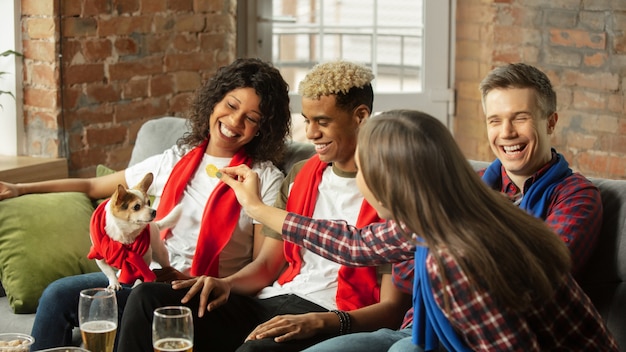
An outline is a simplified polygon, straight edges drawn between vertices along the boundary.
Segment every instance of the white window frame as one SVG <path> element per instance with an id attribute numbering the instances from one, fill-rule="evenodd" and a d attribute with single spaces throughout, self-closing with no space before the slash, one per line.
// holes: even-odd
<path id="1" fill-rule="evenodd" d="M 426 112 L 441 120 L 452 131 L 452 120 L 454 112 L 453 70 L 453 43 L 455 10 L 456 0 L 424 0 L 424 19 L 423 56 L 422 61 L 424 66 L 421 93 L 376 93 L 374 101 L 374 111 L 380 111 L 399 108 L 417 109 Z M 269 61 L 272 57 L 272 21 L 281 20 L 272 18 L 272 0 L 238 0 L 238 56 L 251 57 L 259 57 Z M 301 112 L 301 98 L 295 93 L 290 93 L 292 112 Z"/>

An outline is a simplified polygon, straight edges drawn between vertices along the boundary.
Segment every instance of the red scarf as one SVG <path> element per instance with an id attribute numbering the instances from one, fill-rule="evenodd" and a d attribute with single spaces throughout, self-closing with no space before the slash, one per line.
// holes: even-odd
<path id="1" fill-rule="evenodd" d="M 106 234 L 105 228 L 106 224 L 106 207 L 110 200 L 106 200 L 97 207 L 92 215 L 90 225 L 90 233 L 92 245 L 87 256 L 90 259 L 103 259 L 110 265 L 120 270 L 119 282 L 125 284 L 133 284 L 138 278 L 145 282 L 150 282 L 154 281 L 156 277 L 142 257 L 150 249 L 150 233 L 148 225 L 131 244 L 124 244 L 114 240 Z"/>
<path id="2" fill-rule="evenodd" d="M 338 273 L 338 284 L 336 300 L 338 308 L 342 310 L 353 310 L 379 302 L 380 296 L 380 288 L 378 284 L 376 267 L 353 267 L 341 266 Z M 321 161 L 315 154 L 303 167 L 297 175 L 286 205 L 287 211 L 311 217 L 314 211 L 318 193 L 318 187 L 321 181 L 324 170 L 329 164 Z M 281 285 L 292 280 L 301 270 L 302 260 L 300 247 L 290 242 L 284 241 L 284 252 L 288 266 L 277 280 Z M 364 200 L 362 204 L 356 226 L 361 227 L 371 223 L 380 221 L 377 212 Z"/>
<path id="3" fill-rule="evenodd" d="M 239 218 L 241 207 L 236 198 L 234 191 L 224 183 L 220 182 L 210 195 L 204 208 L 197 244 L 190 272 L 192 276 L 206 275 L 219 277 L 219 255 L 230 239 L 237 223 Z M 186 154 L 174 167 L 165 185 L 157 211 L 157 219 L 162 218 L 172 210 L 174 206 L 180 202 L 184 191 L 204 156 L 208 140 Z M 248 157 L 243 147 L 232 158 L 229 166 L 244 164 L 251 167 L 252 159 Z M 170 230 L 163 230 L 160 238 L 165 239 Z"/>

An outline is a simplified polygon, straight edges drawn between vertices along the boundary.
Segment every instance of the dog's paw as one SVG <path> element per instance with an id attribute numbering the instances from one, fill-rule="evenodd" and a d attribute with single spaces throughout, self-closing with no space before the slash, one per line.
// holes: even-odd
<path id="1" fill-rule="evenodd" d="M 121 288 L 121 284 L 120 286 L 119 282 L 110 282 L 107 288 L 111 290 L 119 291 Z"/>

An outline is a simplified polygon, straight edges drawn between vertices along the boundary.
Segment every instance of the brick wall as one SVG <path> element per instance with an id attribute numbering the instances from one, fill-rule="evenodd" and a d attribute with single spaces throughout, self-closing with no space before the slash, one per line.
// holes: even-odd
<path id="1" fill-rule="evenodd" d="M 559 119 L 552 144 L 570 161 L 572 168 L 589 176 L 626 179 L 626 99 L 626 2 L 622 0 L 505 0 L 457 0 L 457 32 L 455 70 L 456 70 L 457 108 L 455 120 L 455 137 L 471 159 L 492 160 L 493 156 L 489 149 L 478 87 L 479 82 L 491 68 L 504 63 L 522 61 L 537 66 L 548 74 L 557 92 Z"/>
<path id="2" fill-rule="evenodd" d="M 147 119 L 165 115 L 181 115 L 194 88 L 220 65 L 230 62 L 236 56 L 235 39 L 235 0 L 72 0 L 52 1 L 22 0 L 23 43 L 25 56 L 24 108 L 28 154 L 33 155 L 68 157 L 71 176 L 91 176 L 99 162 L 120 170 L 126 165 L 139 127 Z M 489 161 L 494 157 L 489 150 L 478 88 L 479 81 L 494 66 L 508 62 L 523 61 L 537 66 L 549 74 L 558 93 L 560 118 L 553 143 L 570 161 L 574 169 L 591 176 L 626 178 L 626 102 L 624 95 L 626 80 L 626 1 L 616 0 L 457 0 L 456 58 L 455 63 L 457 106 L 455 121 L 455 137 L 470 158 Z"/>
<path id="3" fill-rule="evenodd" d="M 32 155 L 68 157 L 71 177 L 94 176 L 96 164 L 102 163 L 116 169 L 123 169 L 128 162 L 138 128 L 147 120 L 166 115 L 182 115 L 193 92 L 216 68 L 232 61 L 235 57 L 236 45 L 236 0 L 75 0 L 49 1 L 22 0 L 23 45 L 25 57 L 24 108 L 28 154 Z"/>

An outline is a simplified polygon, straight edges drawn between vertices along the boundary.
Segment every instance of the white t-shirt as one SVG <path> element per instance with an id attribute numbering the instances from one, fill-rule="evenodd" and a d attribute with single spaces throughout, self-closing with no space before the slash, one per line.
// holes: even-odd
<path id="1" fill-rule="evenodd" d="M 337 309 L 336 303 L 337 279 L 340 265 L 302 248 L 301 250 L 303 262 L 299 274 L 291 281 L 281 285 L 276 281 L 272 285 L 265 288 L 258 294 L 258 298 L 267 298 L 283 294 L 295 294 L 328 309 Z M 319 219 L 341 219 L 346 221 L 355 226 L 364 197 L 357 188 L 356 179 L 352 173 L 349 177 L 339 176 L 331 167 L 327 167 L 324 171 L 321 182 L 318 188 L 319 192 L 313 217 Z"/>
<path id="2" fill-rule="evenodd" d="M 195 174 L 185 189 L 181 201 L 183 208 L 182 216 L 172 231 L 172 235 L 165 240 L 165 245 L 168 250 L 171 265 L 176 269 L 188 275 L 190 269 L 197 242 L 203 211 L 209 196 L 220 181 L 216 178 L 208 176 L 205 170 L 206 165 L 213 164 L 220 168 L 227 166 L 232 158 L 221 158 L 204 154 L 203 159 L 197 169 Z M 165 185 L 174 166 L 189 149 L 173 146 L 162 154 L 150 157 L 145 160 L 126 169 L 125 174 L 127 184 L 131 187 L 139 183 L 146 173 L 153 172 L 154 180 L 148 192 L 156 197 L 152 208 L 157 209 L 159 201 Z M 224 277 L 232 274 L 252 261 L 253 237 L 253 224 L 259 224 L 244 213 L 242 208 L 238 223 L 230 240 L 221 253 L 219 259 L 219 276 Z M 253 164 L 252 169 L 259 174 L 262 201 L 271 205 L 279 192 L 281 183 L 284 177 L 281 171 L 270 162 L 262 162 Z"/>

